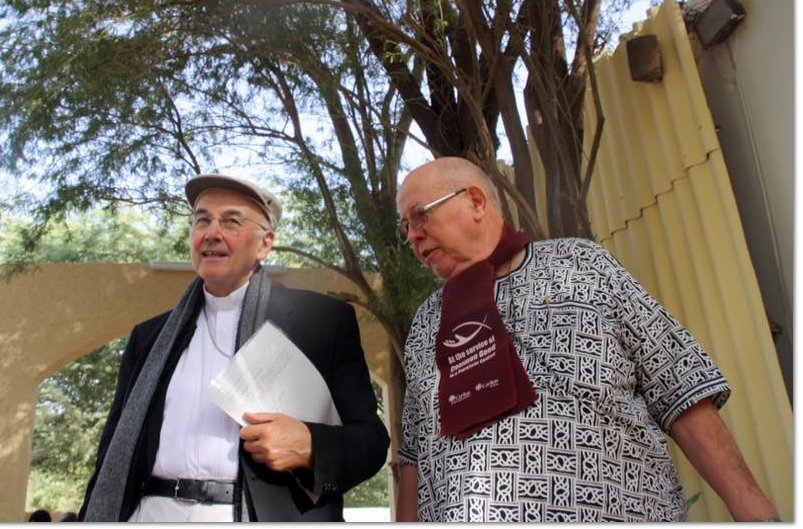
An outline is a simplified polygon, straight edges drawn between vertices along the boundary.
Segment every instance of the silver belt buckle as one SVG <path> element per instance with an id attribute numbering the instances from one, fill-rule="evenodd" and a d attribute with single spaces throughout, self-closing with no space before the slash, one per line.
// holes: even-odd
<path id="1" fill-rule="evenodd" d="M 212 502 L 209 496 L 209 480 L 203 480 L 201 484 L 201 489 L 200 491 L 201 495 L 201 499 L 198 500 L 199 503 L 211 504 Z"/>
<path id="2" fill-rule="evenodd" d="M 198 501 L 192 498 L 182 497 L 178 496 L 180 489 L 180 484 L 183 478 L 176 478 L 175 482 L 174 493 L 174 499 L 184 502 L 191 503 L 198 503 Z"/>

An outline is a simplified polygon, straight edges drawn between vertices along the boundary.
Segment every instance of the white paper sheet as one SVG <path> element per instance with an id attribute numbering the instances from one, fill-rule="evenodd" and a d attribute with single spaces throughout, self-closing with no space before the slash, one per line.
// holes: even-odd
<path id="1" fill-rule="evenodd" d="M 212 381 L 207 391 L 208 397 L 224 411 L 242 426 L 246 424 L 243 418 L 244 412 L 262 412 L 281 413 L 303 421 L 337 425 L 342 424 L 328 388 L 319 371 L 286 335 L 269 320 L 246 342 L 234 356 L 230 366 Z"/>

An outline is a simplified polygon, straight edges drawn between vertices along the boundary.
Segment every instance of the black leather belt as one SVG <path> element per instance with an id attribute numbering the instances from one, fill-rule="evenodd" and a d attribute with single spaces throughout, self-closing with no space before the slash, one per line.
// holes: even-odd
<path id="1" fill-rule="evenodd" d="M 145 489 L 145 495 L 169 497 L 202 503 L 218 503 L 229 504 L 233 503 L 234 489 L 234 482 L 209 480 L 180 479 L 174 480 L 168 480 L 151 477 Z"/>

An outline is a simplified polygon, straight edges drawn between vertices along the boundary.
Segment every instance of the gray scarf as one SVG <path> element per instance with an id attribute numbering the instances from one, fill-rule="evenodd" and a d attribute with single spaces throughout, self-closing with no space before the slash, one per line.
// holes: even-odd
<path id="1" fill-rule="evenodd" d="M 153 396 L 161 378 L 164 367 L 179 333 L 188 324 L 196 306 L 203 302 L 203 281 L 196 277 L 187 288 L 165 324 L 153 345 L 123 409 L 107 450 L 88 503 L 84 520 L 88 522 L 101 521 L 118 521 L 134 450 Z M 267 318 L 268 302 L 271 285 L 266 268 L 259 266 L 251 278 L 245 294 L 237 335 L 237 349 L 251 336 Z"/>

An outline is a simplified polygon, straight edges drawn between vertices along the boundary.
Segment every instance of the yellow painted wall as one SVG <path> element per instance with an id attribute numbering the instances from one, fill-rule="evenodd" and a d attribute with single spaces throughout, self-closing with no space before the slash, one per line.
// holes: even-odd
<path id="1" fill-rule="evenodd" d="M 10 283 L 0 283 L 0 467 L 3 477 L 3 491 L 0 495 L 0 522 L 23 522 L 24 508 L 38 385 L 46 378 L 72 361 L 117 337 L 126 335 L 136 323 L 167 310 L 174 305 L 195 274 L 190 271 L 153 271 L 149 265 L 129 264 L 49 264 L 14 278 Z M 288 269 L 271 274 L 276 284 L 328 293 L 358 294 L 352 285 L 332 271 Z M 372 376 L 383 385 L 387 384 L 387 341 L 384 331 L 364 310 L 357 308 L 363 346 Z"/>
<path id="2" fill-rule="evenodd" d="M 776 505 L 784 521 L 793 521 L 793 420 L 762 301 L 724 161 L 680 11 L 675 0 L 667 0 L 629 33 L 614 53 L 596 63 L 605 122 L 604 135 L 590 190 L 589 209 L 595 236 L 693 333 L 718 364 L 733 387 L 732 397 L 721 411 L 758 481 Z M 624 40 L 648 33 L 658 36 L 665 73 L 661 83 L 631 82 Z M 673 445 L 672 450 L 688 497 L 702 491 L 702 497 L 690 510 L 690 521 L 730 521 L 730 516 L 720 500 Z M 589 93 L 587 98 L 586 141 L 590 142 L 595 117 Z"/>

